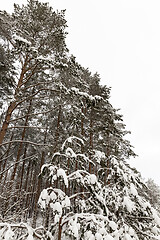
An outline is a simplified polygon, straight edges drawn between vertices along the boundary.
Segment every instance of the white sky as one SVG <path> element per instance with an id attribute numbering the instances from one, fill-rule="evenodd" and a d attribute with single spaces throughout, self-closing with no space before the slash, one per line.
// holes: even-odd
<path id="1" fill-rule="evenodd" d="M 160 91 L 160 0 L 50 0 L 50 5 L 55 9 L 66 9 L 66 19 L 68 23 L 68 30 L 67 44 L 70 51 L 81 65 L 90 69 L 93 73 L 98 72 L 102 78 L 102 83 L 112 87 L 111 96 L 111 102 L 115 108 L 120 108 L 127 130 L 131 130 L 132 134 L 128 138 L 135 148 L 135 152 L 140 156 L 135 159 L 131 160 L 131 164 L 137 168 L 141 172 L 143 177 L 154 179 L 156 183 L 160 185 Z M 6 0 L 1 3 L 1 10 L 6 9 L 9 13 L 12 9 L 13 2 L 20 3 L 26 3 L 26 1 Z"/>

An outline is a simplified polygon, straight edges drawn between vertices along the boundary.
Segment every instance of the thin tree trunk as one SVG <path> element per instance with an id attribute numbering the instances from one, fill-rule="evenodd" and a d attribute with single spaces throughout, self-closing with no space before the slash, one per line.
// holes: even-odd
<path id="1" fill-rule="evenodd" d="M 93 111 L 91 108 L 90 119 L 90 151 L 93 150 L 93 121 L 92 117 Z M 90 163 L 89 161 L 89 173 L 93 172 L 92 171 L 91 161 Z"/>
<path id="2" fill-rule="evenodd" d="M 108 177 L 110 173 L 110 163 L 109 159 L 110 153 L 110 149 L 109 144 L 110 146 L 109 141 L 109 136 L 107 137 L 108 141 L 107 139 L 108 144 L 106 152 L 107 154 L 107 173 L 106 171 L 107 184 L 110 184 L 110 179 L 109 181 Z"/>
<path id="3" fill-rule="evenodd" d="M 32 99 L 31 98 L 30 103 L 28 109 L 27 115 L 25 121 L 24 126 L 25 126 L 22 133 L 21 142 L 18 149 L 17 157 L 15 166 L 12 174 L 11 179 L 13 181 L 15 176 L 18 165 L 18 161 L 19 161 L 22 149 L 24 137 L 25 137 L 26 129 L 25 127 L 27 126 L 29 117 L 29 114 L 31 110 L 32 103 Z M 33 95 L 34 90 L 33 88 L 32 93 Z"/>
<path id="4" fill-rule="evenodd" d="M 83 116 L 84 112 L 84 108 L 82 106 L 81 113 L 82 111 L 81 124 L 81 134 L 83 137 L 84 133 L 84 117 Z"/>
<path id="5" fill-rule="evenodd" d="M 23 162 L 21 174 L 20 184 L 19 189 L 19 194 L 21 192 L 23 179 L 24 174 L 25 162 L 24 160 Z M 26 145 L 23 156 L 23 160 L 24 159 L 26 158 L 27 146 L 28 145 Z"/>
<path id="6" fill-rule="evenodd" d="M 83 138 L 84 135 L 84 116 L 83 116 L 85 112 L 84 107 L 82 107 L 81 112 L 82 112 L 81 123 L 81 134 Z M 81 145 L 81 150 L 82 154 L 84 150 L 84 146 L 82 145 Z"/>
<path id="7" fill-rule="evenodd" d="M 58 230 L 58 240 L 61 240 L 62 230 L 61 221 L 62 223 L 62 216 L 61 216 L 59 221 Z"/>
<path id="8" fill-rule="evenodd" d="M 25 208 L 27 211 L 28 216 L 30 217 L 31 202 L 31 198 L 33 186 L 33 181 L 34 175 L 33 177 L 34 173 L 33 175 L 34 171 L 34 162 L 32 162 L 32 164 L 30 174 L 29 181 L 30 179 L 27 191 L 26 205 Z"/>
<path id="9" fill-rule="evenodd" d="M 29 188 L 29 182 L 31 185 L 32 174 L 32 170 L 33 170 L 31 166 L 32 166 L 32 162 L 30 159 L 28 164 L 27 171 L 25 178 L 26 180 L 24 184 L 24 199 L 25 197 L 23 204 L 22 203 L 22 208 L 23 208 L 28 211 L 27 209 L 28 205 L 28 201 L 29 197 L 28 194 L 29 190 L 28 192 Z M 26 211 L 25 214 L 26 215 L 27 215 Z M 30 175 L 31 172 L 31 177 Z"/>
<path id="10" fill-rule="evenodd" d="M 68 156 L 68 174 L 69 176 L 70 163 L 70 158 Z M 70 196 L 70 180 L 68 183 L 68 196 Z"/>
<path id="11" fill-rule="evenodd" d="M 24 188 L 25 193 L 28 187 L 29 176 L 31 164 L 31 160 L 29 160 L 28 167 L 27 168 L 26 179 L 24 187 Z"/>
<path id="12" fill-rule="evenodd" d="M 84 125 L 84 118 L 83 114 L 84 116 L 87 112 L 87 108 L 86 107 L 82 107 L 81 111 L 82 111 L 81 126 L 81 135 L 84 136 L 85 136 Z M 77 188 L 77 191 L 83 192 L 84 190 L 83 186 L 80 186 L 78 190 Z M 85 146 L 81 145 L 81 150 L 83 154 L 84 151 L 84 147 Z M 78 168 L 78 162 L 76 162 L 76 168 Z M 83 199 L 83 194 L 82 197 Z M 77 187 L 78 189 L 78 186 Z"/>
<path id="13" fill-rule="evenodd" d="M 41 191 L 42 179 L 40 175 L 38 178 L 37 190 L 35 194 L 35 204 L 34 208 L 33 221 L 33 225 L 34 229 L 36 227 L 37 211 L 38 201 L 40 194 Z M 41 167 L 43 166 L 45 158 L 45 152 L 43 151 L 42 153 L 40 165 L 40 170 L 41 172 Z M 44 143 L 46 142 L 47 132 L 47 128 L 45 134 L 44 139 Z"/>
<path id="14" fill-rule="evenodd" d="M 55 144 L 55 148 L 54 152 L 58 151 L 57 150 L 58 141 L 59 135 L 60 119 L 61 115 L 61 106 L 60 104 L 59 109 L 57 121 L 57 125 L 56 134 Z"/>
<path id="15" fill-rule="evenodd" d="M 30 196 L 30 204 L 31 208 L 30 213 L 31 215 L 34 214 L 35 199 L 36 190 L 37 184 L 37 173 L 36 168 L 37 170 L 37 165 L 34 165 L 34 174 L 32 183 L 32 187 L 31 192 L 32 192 Z"/>
<path id="16" fill-rule="evenodd" d="M 4 171 L 6 166 L 9 154 L 11 145 L 11 142 L 13 138 L 13 134 L 14 136 L 13 131 L 10 139 L 10 142 L 8 146 L 8 148 L 6 152 L 6 158 L 4 162 L 2 172 Z M 1 174 L 0 177 L 0 182 L 2 180 L 3 174 Z"/>

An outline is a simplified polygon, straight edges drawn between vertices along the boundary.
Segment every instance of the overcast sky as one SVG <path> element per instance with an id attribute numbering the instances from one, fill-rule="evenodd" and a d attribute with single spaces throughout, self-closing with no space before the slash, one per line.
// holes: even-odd
<path id="1" fill-rule="evenodd" d="M 94 73 L 97 72 L 101 75 L 101 83 L 106 85 L 112 87 L 111 96 L 111 102 L 115 108 L 120 108 L 127 130 L 131 130 L 132 134 L 128 138 L 135 148 L 135 152 L 140 156 L 135 159 L 130 161 L 132 166 L 135 166 L 142 174 L 145 179 L 150 178 L 154 179 L 156 183 L 160 185 L 160 91 L 160 0 L 50 0 L 50 5 L 55 9 L 66 9 L 66 19 L 68 23 L 68 30 L 67 44 L 71 53 L 76 56 L 77 60 L 82 66 L 87 67 Z M 13 3 L 26 3 L 26 1 L 18 0 L 6 0 L 1 3 L 0 8 L 11 12 Z"/>

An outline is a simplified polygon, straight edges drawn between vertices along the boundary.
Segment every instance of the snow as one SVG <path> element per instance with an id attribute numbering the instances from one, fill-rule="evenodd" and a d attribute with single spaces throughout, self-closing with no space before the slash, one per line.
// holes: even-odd
<path id="1" fill-rule="evenodd" d="M 85 238 L 85 240 L 95 240 L 95 236 L 93 235 L 91 231 L 87 231 L 84 236 Z"/>
<path id="2" fill-rule="evenodd" d="M 105 240 L 114 240 L 114 239 L 111 235 L 107 235 L 104 239 Z"/>
<path id="3" fill-rule="evenodd" d="M 157 225 L 158 226 L 160 227 L 160 219 L 158 215 L 156 210 L 152 208 L 152 212 L 154 220 L 154 221 Z"/>
<path id="4" fill-rule="evenodd" d="M 54 61 L 54 56 L 44 56 L 46 57 L 42 56 L 37 57 L 38 60 L 46 61 L 50 61 L 50 62 Z"/>
<path id="5" fill-rule="evenodd" d="M 131 237 L 127 232 L 124 236 L 124 240 L 133 240 L 133 238 L 131 238 Z"/>
<path id="6" fill-rule="evenodd" d="M 55 193 L 57 193 L 59 199 L 61 199 L 61 200 L 65 198 L 66 194 L 60 189 L 55 188 L 53 189 Z"/>
<path id="7" fill-rule="evenodd" d="M 57 177 L 62 177 L 66 186 L 67 188 L 68 186 L 68 181 L 67 176 L 65 172 L 62 168 L 61 168 L 57 170 Z"/>
<path id="8" fill-rule="evenodd" d="M 9 225 L 8 228 L 8 229 L 5 234 L 5 240 L 12 240 L 15 238 L 13 238 L 15 234 L 14 233 L 11 229 Z"/>
<path id="9" fill-rule="evenodd" d="M 151 229 L 152 233 L 153 233 L 157 235 L 158 233 L 158 228 L 155 226 Z"/>
<path id="10" fill-rule="evenodd" d="M 67 148 L 65 154 L 66 152 L 67 157 L 76 158 L 76 155 L 72 149 L 72 148 L 69 147 Z"/>
<path id="11" fill-rule="evenodd" d="M 105 228 L 103 227 L 99 229 L 99 233 L 102 235 L 106 235 L 106 233 L 107 233 Z"/>
<path id="12" fill-rule="evenodd" d="M 41 173 L 43 173 L 44 169 L 50 166 L 50 164 L 43 164 L 41 168 Z"/>
<path id="13" fill-rule="evenodd" d="M 130 185 L 130 193 L 135 196 L 138 196 L 138 193 L 136 189 L 134 184 L 132 182 Z"/>
<path id="14" fill-rule="evenodd" d="M 77 222 L 77 218 L 75 215 L 75 219 L 71 219 L 69 223 L 69 230 L 71 231 L 75 238 L 78 238 L 79 234 L 78 233 L 80 228 L 80 224 L 78 223 Z"/>
<path id="15" fill-rule="evenodd" d="M 131 227 L 130 227 L 128 232 L 129 232 L 130 237 L 131 236 L 135 236 L 135 232 L 133 228 Z"/>
<path id="16" fill-rule="evenodd" d="M 13 37 L 14 39 L 24 43 L 28 45 L 32 45 L 30 44 L 32 43 L 22 37 L 15 34 Z"/>
<path id="17" fill-rule="evenodd" d="M 59 156 L 62 155 L 58 152 L 55 152 L 52 157 L 52 161 L 53 160 L 55 156 Z"/>
<path id="18" fill-rule="evenodd" d="M 4 226 L 0 231 L 0 238 L 1 240 L 3 235 L 4 235 L 5 230 Z"/>
<path id="19" fill-rule="evenodd" d="M 75 170 L 75 172 L 70 174 L 69 176 L 68 174 L 68 179 L 72 180 L 75 179 L 76 179 L 77 182 L 82 182 L 80 183 L 84 184 L 84 179 L 82 175 L 78 169 L 76 172 Z"/>
<path id="20" fill-rule="evenodd" d="M 133 201 L 131 201 L 131 200 L 128 196 L 124 196 L 123 206 L 126 207 L 129 212 L 133 212 L 131 211 L 135 210 L 135 205 Z"/>
<path id="21" fill-rule="evenodd" d="M 55 192 L 52 191 L 51 195 L 50 193 L 50 198 L 53 202 L 54 199 L 55 201 L 57 197 L 55 193 Z"/>
<path id="22" fill-rule="evenodd" d="M 100 96 L 96 95 L 93 97 L 97 100 L 101 100 L 104 99 Z"/>
<path id="23" fill-rule="evenodd" d="M 53 211 L 57 211 L 59 215 L 62 215 L 62 207 L 60 203 L 59 202 L 55 202 L 57 203 L 54 203 L 52 207 Z"/>
<path id="24" fill-rule="evenodd" d="M 112 229 L 113 230 L 115 231 L 118 227 L 116 223 L 114 221 L 110 221 L 109 224 L 109 225 Z"/>
<path id="25" fill-rule="evenodd" d="M 61 216 L 58 214 L 56 214 L 54 218 L 54 223 L 58 223 L 60 219 Z"/>
<path id="26" fill-rule="evenodd" d="M 33 235 L 28 235 L 27 239 L 25 240 L 34 240 Z"/>
<path id="27" fill-rule="evenodd" d="M 86 162 L 90 160 L 89 159 L 88 156 L 87 158 L 85 154 L 77 154 L 77 157 L 82 157 Z"/>
<path id="28" fill-rule="evenodd" d="M 75 136 L 70 136 L 72 137 L 69 137 L 66 139 L 62 145 L 61 150 L 62 148 L 62 152 L 63 151 L 66 145 L 66 143 L 68 143 L 72 144 L 74 140 L 76 140 L 82 144 L 83 145 L 84 145 L 84 141 L 80 138 Z"/>
<path id="29" fill-rule="evenodd" d="M 75 87 L 72 87 L 71 90 L 75 92 L 77 95 L 79 93 L 79 89 Z"/>
<path id="30" fill-rule="evenodd" d="M 62 207 L 70 207 L 71 203 L 69 197 L 67 195 L 64 200 L 62 202 Z"/>
<path id="31" fill-rule="evenodd" d="M 45 189 L 41 192 L 38 203 L 41 207 L 43 209 L 47 208 L 46 207 L 46 204 L 48 204 L 50 200 L 50 195 L 49 197 L 47 189 Z"/>
<path id="32" fill-rule="evenodd" d="M 93 96 L 88 94 L 88 93 L 80 91 L 78 88 L 74 87 L 72 87 L 71 90 L 72 91 L 77 95 L 79 95 L 88 99 L 92 102 L 95 101 L 99 101 L 103 99 L 102 97 L 97 95 Z"/>
<path id="33" fill-rule="evenodd" d="M 28 234 L 27 240 L 34 240 L 33 235 L 34 231 L 32 227 L 31 227 L 27 224 L 24 223 L 25 227 L 27 228 Z"/>
<path id="34" fill-rule="evenodd" d="M 97 178 L 95 174 L 89 174 L 91 175 L 87 176 L 88 184 L 92 184 L 92 185 L 96 183 L 97 182 Z"/>
<path id="35" fill-rule="evenodd" d="M 96 158 L 97 163 L 100 163 L 101 160 L 106 158 L 105 153 L 97 150 L 94 150 L 95 154 L 94 155 L 95 160 Z"/>
<path id="36" fill-rule="evenodd" d="M 103 238 L 101 234 L 100 233 L 96 233 L 95 235 L 95 239 L 98 240 L 103 240 Z"/>
<path id="37" fill-rule="evenodd" d="M 101 134 L 100 133 L 98 139 L 101 140 L 103 140 L 103 138 Z"/>

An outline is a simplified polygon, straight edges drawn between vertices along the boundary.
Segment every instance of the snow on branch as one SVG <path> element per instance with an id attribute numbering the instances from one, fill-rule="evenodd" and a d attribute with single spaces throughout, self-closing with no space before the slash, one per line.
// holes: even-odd
<path id="1" fill-rule="evenodd" d="M 84 145 L 84 141 L 82 139 L 75 136 L 70 136 L 72 137 L 68 137 L 64 142 L 62 145 L 61 150 L 62 148 L 62 152 L 63 151 L 67 143 L 73 144 L 72 143 L 74 142 L 72 141 L 78 140 L 76 141 L 81 143 L 80 144 Z"/>
<path id="2" fill-rule="evenodd" d="M 103 99 L 102 97 L 97 95 L 93 96 L 88 94 L 88 93 L 80 91 L 78 88 L 74 87 L 72 87 L 71 90 L 74 94 L 78 95 L 87 99 L 91 101 L 91 102 L 95 101 L 93 102 L 99 101 Z"/>
<path id="3" fill-rule="evenodd" d="M 22 43 L 27 45 L 31 45 L 31 42 L 30 42 L 22 37 L 15 34 L 13 37 L 14 40 Z"/>
<path id="4" fill-rule="evenodd" d="M 42 209 L 46 209 L 47 206 L 49 206 L 52 210 L 55 217 L 54 219 L 55 223 L 57 223 L 62 215 L 63 209 L 66 208 L 70 207 L 70 200 L 69 198 L 62 190 L 50 187 L 51 188 L 44 189 L 41 193 L 39 198 L 38 203 Z"/>
<path id="5" fill-rule="evenodd" d="M 45 229 L 43 227 L 34 229 L 26 223 L 22 222 L 18 224 L 16 224 L 2 223 L 4 222 L 0 223 L 0 239 L 8 240 L 17 239 L 24 239 L 24 237 L 28 240 L 33 240 L 35 236 L 38 239 L 42 239 L 42 236 L 45 231 Z M 18 229 L 22 229 L 24 230 L 24 234 L 19 238 L 17 238 L 18 236 Z M 41 233 L 38 232 L 41 230 Z"/>
<path id="6" fill-rule="evenodd" d="M 64 170 L 65 169 L 59 168 L 57 166 L 50 164 L 44 164 L 41 169 L 41 173 L 42 173 L 47 169 L 49 172 L 49 178 L 50 176 L 53 184 L 55 180 L 56 181 L 59 178 L 63 179 L 64 182 L 66 187 L 68 187 L 68 179 L 66 174 Z"/>

